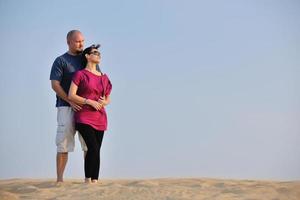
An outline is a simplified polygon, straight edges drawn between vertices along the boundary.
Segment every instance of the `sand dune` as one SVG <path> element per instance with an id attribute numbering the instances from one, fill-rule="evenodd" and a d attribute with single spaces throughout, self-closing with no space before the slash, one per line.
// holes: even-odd
<path id="1" fill-rule="evenodd" d="M 54 180 L 46 179 L 47 180 L 23 179 L 0 180 L 0 200 L 30 199 L 45 199 L 52 200 L 56 199 L 67 200 L 90 200 L 94 199 L 117 200 L 189 200 L 193 199 L 198 200 L 234 200 L 238 199 L 249 200 L 300 200 L 300 181 L 288 182 L 262 181 L 248 180 L 233 180 L 211 179 L 160 179 L 138 180 L 103 180 L 97 184 L 87 184 L 80 180 L 67 180 L 61 184 L 56 184 Z"/>

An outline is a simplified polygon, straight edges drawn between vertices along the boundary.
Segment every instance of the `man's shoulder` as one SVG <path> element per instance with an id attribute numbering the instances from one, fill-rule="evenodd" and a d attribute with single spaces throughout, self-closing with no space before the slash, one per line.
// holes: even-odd
<path id="1" fill-rule="evenodd" d="M 81 65 L 82 61 L 82 56 L 80 55 L 75 55 L 77 56 L 71 55 L 67 52 L 63 54 L 58 57 L 58 58 L 61 62 L 68 63 L 72 63 L 72 65 L 75 63 L 80 63 Z"/>
<path id="2" fill-rule="evenodd" d="M 67 58 L 68 60 L 68 53 L 67 52 L 61 55 L 56 58 L 57 59 L 61 61 L 66 61 Z"/>
<path id="3" fill-rule="evenodd" d="M 56 57 L 54 62 L 56 62 L 61 63 L 66 61 L 66 59 L 67 55 L 66 54 L 68 53 L 63 53 L 65 54 L 60 55 L 57 57 Z"/>

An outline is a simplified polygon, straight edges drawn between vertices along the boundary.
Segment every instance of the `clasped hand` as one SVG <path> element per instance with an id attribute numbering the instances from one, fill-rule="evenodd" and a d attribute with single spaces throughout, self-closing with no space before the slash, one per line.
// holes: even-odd
<path id="1" fill-rule="evenodd" d="M 108 105 L 108 100 L 104 97 L 99 97 L 101 98 L 97 101 L 91 100 L 89 100 L 90 104 L 88 105 L 90 105 L 97 110 L 101 110 L 102 108 L 103 107 L 107 105 Z"/>

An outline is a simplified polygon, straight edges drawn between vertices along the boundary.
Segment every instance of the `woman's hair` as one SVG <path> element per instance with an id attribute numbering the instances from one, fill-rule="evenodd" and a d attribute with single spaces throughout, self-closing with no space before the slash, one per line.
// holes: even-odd
<path id="1" fill-rule="evenodd" d="M 97 49 L 101 46 L 98 44 L 94 44 L 90 46 L 86 48 L 85 48 L 82 54 L 83 66 L 86 66 L 87 62 L 87 60 L 85 56 L 86 54 L 90 54 L 91 53 L 93 49 Z"/>

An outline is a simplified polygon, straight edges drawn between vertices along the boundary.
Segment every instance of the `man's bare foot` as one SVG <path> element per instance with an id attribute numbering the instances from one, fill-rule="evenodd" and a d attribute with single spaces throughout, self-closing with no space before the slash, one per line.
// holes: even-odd
<path id="1" fill-rule="evenodd" d="M 56 181 L 55 185 L 58 186 L 64 185 L 62 184 L 65 182 L 62 181 Z"/>
<path id="2" fill-rule="evenodd" d="M 58 183 L 62 183 L 63 181 L 63 179 L 62 178 L 58 178 L 56 182 Z"/>

